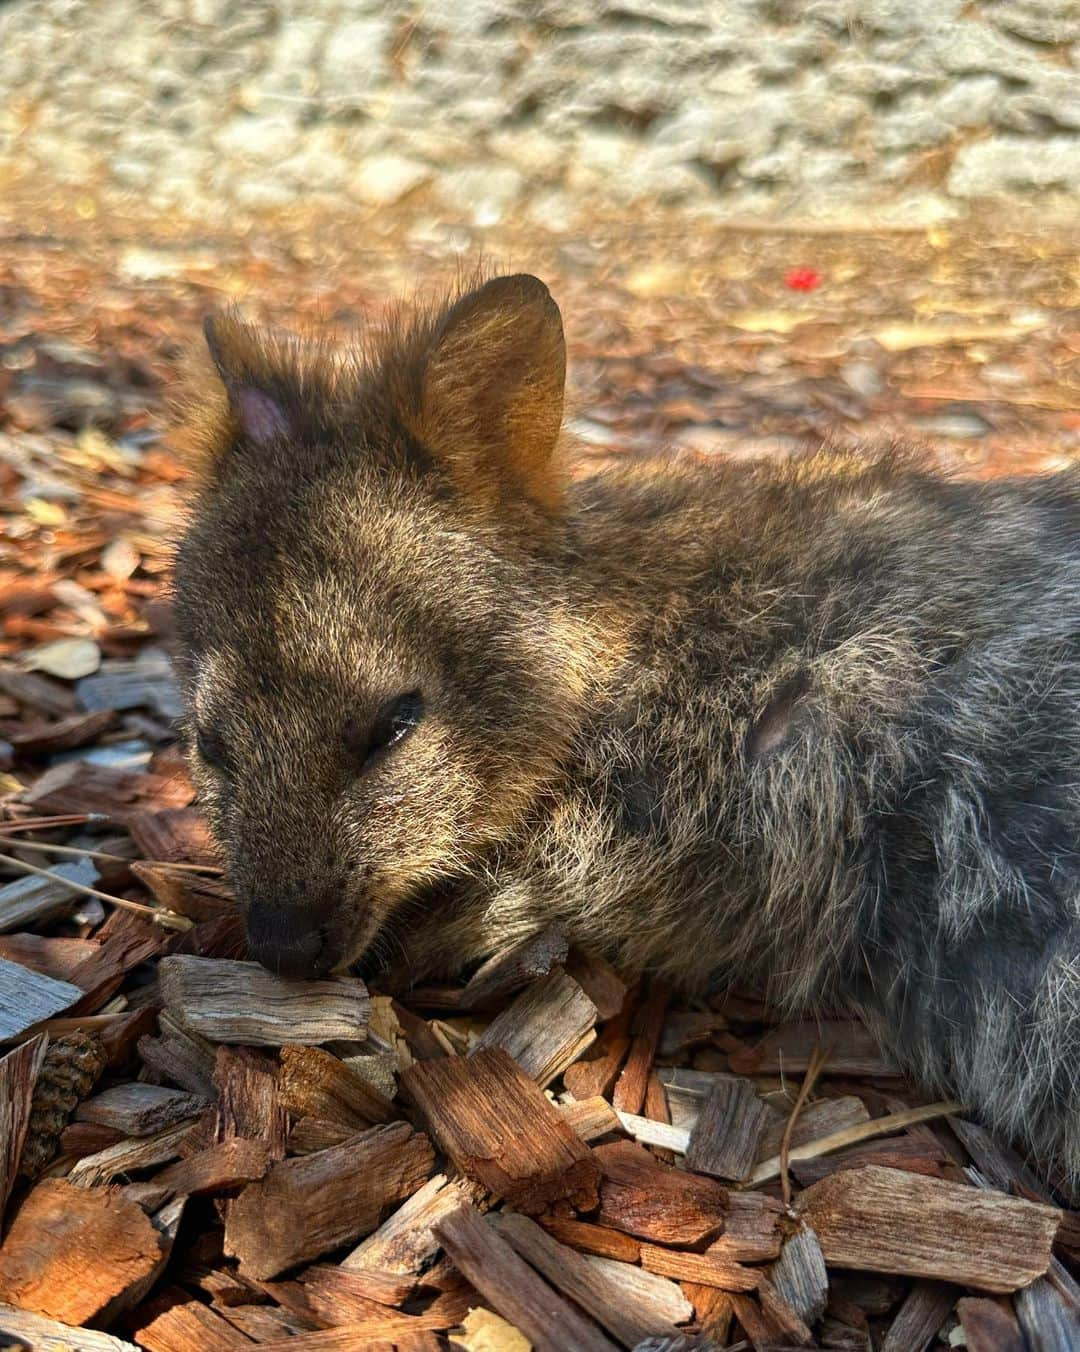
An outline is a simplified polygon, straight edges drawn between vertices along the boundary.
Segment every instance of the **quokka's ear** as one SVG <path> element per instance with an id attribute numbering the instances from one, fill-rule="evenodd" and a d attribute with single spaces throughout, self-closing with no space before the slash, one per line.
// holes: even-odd
<path id="1" fill-rule="evenodd" d="M 566 359 L 561 314 L 545 285 L 536 278 L 525 274 L 494 278 L 454 303 L 437 324 L 420 370 L 418 434 L 435 456 L 444 462 L 466 491 L 504 500 L 524 497 L 553 508 L 561 495 L 551 461 L 562 421 Z"/>
<path id="2" fill-rule="evenodd" d="M 208 349 L 222 381 L 239 432 L 257 445 L 264 445 L 292 431 L 282 392 L 283 374 L 280 361 L 282 342 L 280 338 L 265 333 L 231 313 L 216 313 L 206 316 L 204 328 Z"/>

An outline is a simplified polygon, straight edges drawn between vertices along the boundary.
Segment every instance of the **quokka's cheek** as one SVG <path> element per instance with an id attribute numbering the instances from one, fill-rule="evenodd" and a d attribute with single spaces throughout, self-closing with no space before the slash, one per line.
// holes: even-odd
<path id="1" fill-rule="evenodd" d="M 386 956 L 374 949 L 369 949 L 349 963 L 349 971 L 366 982 L 371 982 L 380 978 L 382 974 L 388 970 L 388 962 Z"/>

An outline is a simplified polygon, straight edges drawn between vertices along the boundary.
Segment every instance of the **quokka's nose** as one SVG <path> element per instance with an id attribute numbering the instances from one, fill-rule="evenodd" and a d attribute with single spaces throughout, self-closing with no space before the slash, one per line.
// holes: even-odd
<path id="1" fill-rule="evenodd" d="M 330 971 L 340 956 L 336 945 L 329 937 L 323 919 L 317 908 L 255 901 L 248 909 L 247 920 L 248 943 L 251 956 L 276 975 L 293 979 L 318 977 Z"/>

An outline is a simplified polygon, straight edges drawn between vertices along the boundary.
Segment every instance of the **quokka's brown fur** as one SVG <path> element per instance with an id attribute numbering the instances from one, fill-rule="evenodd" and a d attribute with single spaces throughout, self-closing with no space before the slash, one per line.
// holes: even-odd
<path id="1" fill-rule="evenodd" d="M 787 1009 L 841 1005 L 861 1012 L 901 1067 L 1029 1149 L 1041 1165 L 1080 1174 L 1080 480 L 1076 475 L 983 484 L 942 481 L 905 453 L 823 453 L 782 464 L 705 465 L 636 460 L 579 483 L 563 483 L 556 453 L 565 366 L 560 313 L 538 280 L 503 277 L 394 329 L 383 346 L 338 356 L 221 319 L 210 330 L 219 394 L 206 387 L 194 425 L 203 471 L 176 574 L 194 772 L 248 915 L 252 950 L 272 967 L 299 974 L 376 958 L 423 976 L 453 970 L 557 916 L 579 941 L 695 990 L 735 979 L 760 982 Z"/>

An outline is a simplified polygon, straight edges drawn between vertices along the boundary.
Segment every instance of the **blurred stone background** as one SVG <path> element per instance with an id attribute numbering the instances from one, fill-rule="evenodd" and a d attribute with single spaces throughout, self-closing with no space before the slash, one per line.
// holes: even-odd
<path id="1" fill-rule="evenodd" d="M 984 199 L 1011 197 L 1045 212 L 1072 212 L 1080 199 L 1080 0 L 448 0 L 0 0 L 0 188 L 21 174 L 128 196 L 152 210 L 207 216 L 274 209 L 313 200 L 381 207 L 421 201 L 470 226 L 488 226 L 513 213 L 552 230 L 572 229 L 584 211 L 654 201 L 730 219 L 833 216 L 871 211 L 875 219 L 919 223 L 959 216 Z"/>
<path id="2" fill-rule="evenodd" d="M 1080 453 L 1080 0 L 152 0 L 0 0 L 0 454 L 23 454 L 27 436 L 46 460 L 64 438 L 96 433 L 152 446 L 170 423 L 165 397 L 208 309 L 235 302 L 266 322 L 345 340 L 383 323 L 389 300 L 445 290 L 474 267 L 535 272 L 550 285 L 565 315 L 570 355 L 570 437 L 593 458 L 669 447 L 715 457 L 788 454 L 807 446 L 896 438 L 929 446 L 944 465 L 978 475 L 1056 467 Z"/>

